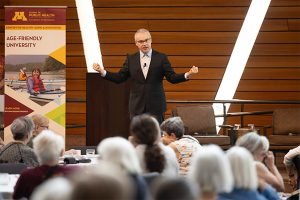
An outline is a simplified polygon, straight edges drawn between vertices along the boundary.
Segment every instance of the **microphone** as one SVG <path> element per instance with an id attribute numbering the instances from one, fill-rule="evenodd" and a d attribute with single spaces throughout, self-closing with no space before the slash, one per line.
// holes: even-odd
<path id="1" fill-rule="evenodd" d="M 146 66 L 146 63 L 144 63 L 143 68 L 147 67 Z"/>

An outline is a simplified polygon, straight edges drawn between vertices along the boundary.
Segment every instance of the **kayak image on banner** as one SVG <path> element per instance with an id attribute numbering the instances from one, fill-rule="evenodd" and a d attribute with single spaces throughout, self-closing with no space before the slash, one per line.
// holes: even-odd
<path id="1" fill-rule="evenodd" d="M 66 83 L 65 78 L 65 65 L 50 56 L 36 55 L 11 55 L 6 57 L 6 64 L 5 85 L 10 88 L 17 92 L 21 93 L 28 98 L 38 104 L 42 106 L 54 100 L 59 98 L 63 94 L 65 94 L 65 87 Z"/>

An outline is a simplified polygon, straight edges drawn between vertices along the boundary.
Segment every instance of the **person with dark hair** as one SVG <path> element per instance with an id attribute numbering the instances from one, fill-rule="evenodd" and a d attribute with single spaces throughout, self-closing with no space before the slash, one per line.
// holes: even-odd
<path id="1" fill-rule="evenodd" d="M 185 130 L 184 128 L 184 124 L 180 117 L 173 117 L 166 119 L 160 126 L 163 133 L 163 135 L 162 140 L 165 145 L 167 145 L 173 149 L 176 154 L 177 159 L 179 163 L 180 169 L 180 175 L 187 175 L 189 168 L 191 159 L 194 154 L 195 153 L 200 150 L 201 146 L 198 140 L 195 138 L 189 135 L 184 135 Z"/>
<path id="2" fill-rule="evenodd" d="M 146 29 L 142 28 L 142 29 L 137 30 L 134 36 L 135 43 L 139 50 L 139 51 L 132 55 L 128 55 L 122 67 L 119 72 L 115 73 L 107 71 L 97 63 L 94 63 L 93 68 L 98 72 L 99 72 L 104 79 L 118 83 L 122 83 L 128 79 L 131 81 L 129 104 L 129 109 L 130 119 L 135 116 L 145 113 L 155 116 L 160 124 L 164 118 L 164 113 L 166 110 L 166 100 L 163 85 L 163 80 L 165 76 L 167 81 L 173 84 L 183 82 L 188 80 L 192 74 L 198 73 L 198 67 L 192 66 L 188 72 L 179 74 L 175 73 L 166 55 L 156 51 L 151 48 L 152 38 L 150 32 Z"/>
<path id="3" fill-rule="evenodd" d="M 130 128 L 131 136 L 131 140 L 136 146 L 136 151 L 137 151 L 141 166 L 144 173 L 157 172 L 167 176 L 177 176 L 179 168 L 177 160 L 174 152 L 171 148 L 166 146 L 161 143 L 160 136 L 160 130 L 158 122 L 155 118 L 147 114 L 143 114 L 134 117 L 131 122 Z"/>
<path id="4" fill-rule="evenodd" d="M 45 88 L 42 80 L 40 76 L 41 74 L 41 72 L 39 68 L 34 68 L 32 71 L 32 76 L 30 76 L 27 78 L 28 92 L 31 94 L 36 94 L 43 93 L 45 92 Z"/>
<path id="5" fill-rule="evenodd" d="M 33 149 L 26 145 L 29 140 L 30 140 L 34 126 L 34 124 L 31 118 L 27 116 L 23 116 L 25 117 L 20 117 L 15 119 L 12 123 L 10 128 L 13 136 L 14 141 L 11 142 L 2 147 L 0 151 L 0 159 L 2 162 L 13 163 L 23 163 L 28 166 L 33 167 L 31 166 L 36 166 L 39 164 L 36 156 L 33 150 Z"/>

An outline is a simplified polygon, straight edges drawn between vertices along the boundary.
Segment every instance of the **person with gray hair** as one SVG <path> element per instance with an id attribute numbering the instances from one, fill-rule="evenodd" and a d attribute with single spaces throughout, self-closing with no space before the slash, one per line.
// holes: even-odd
<path id="1" fill-rule="evenodd" d="M 29 199 L 31 195 L 35 188 L 45 181 L 52 177 L 57 176 L 67 176 L 73 173 L 78 168 L 62 165 L 58 165 L 59 157 L 63 155 L 64 147 L 65 143 L 63 137 L 53 132 L 48 130 L 44 130 L 38 135 L 37 135 L 33 141 L 33 147 L 36 154 L 41 165 L 37 167 L 33 168 L 29 168 L 22 172 L 16 184 L 13 195 L 13 199 L 18 199 L 25 198 Z"/>
<path id="2" fill-rule="evenodd" d="M 15 119 L 12 123 L 10 129 L 14 140 L 11 142 L 2 147 L 0 151 L 0 158 L 1 162 L 14 163 L 23 163 L 26 165 L 30 167 L 38 166 L 38 161 L 36 156 L 32 148 L 31 148 L 26 145 L 27 143 L 30 139 L 32 135 L 32 132 L 34 128 L 34 124 L 31 118 L 27 116 L 23 116 Z"/>
<path id="3" fill-rule="evenodd" d="M 99 153 L 101 161 L 106 161 L 111 163 L 120 169 L 125 175 L 129 176 L 133 183 L 135 187 L 135 194 L 134 199 L 139 200 L 143 200 L 147 199 L 148 191 L 147 185 L 144 179 L 141 175 L 142 171 L 137 154 L 133 145 L 127 140 L 123 138 L 119 137 L 113 137 L 104 139 L 100 142 L 97 148 L 97 152 Z"/>
<path id="4" fill-rule="evenodd" d="M 245 147 L 252 155 L 255 161 L 256 168 L 259 179 L 266 182 L 268 184 L 269 184 L 274 187 L 277 191 L 281 192 L 284 191 L 284 184 L 283 179 L 276 166 L 275 165 L 273 152 L 269 151 L 269 143 L 268 139 L 264 136 L 260 136 L 255 132 L 250 132 L 240 137 L 236 142 L 236 146 L 238 146 Z"/>
<path id="5" fill-rule="evenodd" d="M 173 149 L 176 155 L 179 165 L 180 169 L 179 174 L 184 176 L 188 174 L 191 159 L 194 154 L 195 153 L 200 150 L 201 146 L 198 140 L 195 138 L 189 135 L 184 135 L 185 130 L 184 128 L 184 124 L 180 117 L 172 117 L 167 119 L 160 125 L 163 135 L 162 140 L 165 145 L 167 145 Z"/>
<path id="6" fill-rule="evenodd" d="M 138 47 L 138 52 L 127 56 L 122 68 L 117 72 L 109 72 L 97 63 L 93 63 L 93 69 L 98 72 L 105 79 L 117 83 L 121 83 L 129 79 L 130 81 L 129 109 L 130 119 L 137 115 L 147 113 L 155 116 L 159 123 L 163 121 L 166 108 L 166 99 L 163 84 L 164 76 L 167 81 L 173 84 L 188 81 L 192 74 L 198 73 L 198 67 L 192 66 L 188 72 L 179 74 L 175 73 L 166 55 L 156 51 L 151 48 L 152 40 L 151 33 L 146 29 L 142 28 L 137 30 L 134 36 L 135 45 Z"/>
<path id="7" fill-rule="evenodd" d="M 249 200 L 247 199 L 256 200 L 266 200 L 266 198 L 258 192 L 258 178 L 255 165 L 254 160 L 250 152 L 243 147 L 235 146 L 226 151 L 226 155 L 230 163 L 233 175 L 234 183 L 234 190 L 229 193 L 222 193 L 221 196 L 230 199 Z M 261 190 L 265 190 L 267 188 L 261 188 Z"/>
<path id="8" fill-rule="evenodd" d="M 153 199 L 156 200 L 197 200 L 199 195 L 199 190 L 196 184 L 195 184 L 191 181 L 190 180 L 183 177 L 160 177 L 159 179 L 154 182 L 151 186 L 151 190 L 153 195 Z"/>
<path id="9" fill-rule="evenodd" d="M 71 177 L 73 188 L 71 194 L 70 200 L 134 200 L 133 196 L 134 186 L 130 178 L 121 171 L 120 172 L 120 168 L 110 162 L 105 161 L 107 160 L 103 160 L 96 165 L 92 166 L 88 166 L 85 168 L 81 168 L 80 173 L 75 174 Z"/>
<path id="10" fill-rule="evenodd" d="M 215 199 L 222 200 L 227 199 L 217 194 L 224 192 L 231 192 L 233 185 L 233 179 L 231 170 L 229 162 L 223 151 L 219 146 L 211 144 L 212 145 L 204 145 L 201 150 L 196 153 L 192 160 L 191 167 L 188 177 L 197 183 L 199 187 L 200 192 L 201 200 L 208 200 Z"/>

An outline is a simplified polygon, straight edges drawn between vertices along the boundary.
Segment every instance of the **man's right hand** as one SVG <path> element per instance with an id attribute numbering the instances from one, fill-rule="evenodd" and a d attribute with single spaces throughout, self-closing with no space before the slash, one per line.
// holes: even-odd
<path id="1" fill-rule="evenodd" d="M 102 68 L 98 63 L 93 63 L 93 69 L 98 72 L 102 75 L 103 75 L 104 71 L 105 71 L 103 66 Z"/>

